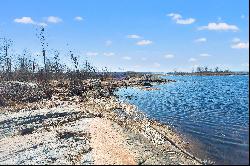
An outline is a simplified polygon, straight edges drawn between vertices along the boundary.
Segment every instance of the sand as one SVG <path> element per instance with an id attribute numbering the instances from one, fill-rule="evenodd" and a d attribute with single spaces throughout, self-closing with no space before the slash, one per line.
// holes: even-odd
<path id="1" fill-rule="evenodd" d="M 109 99 L 92 99 L 85 103 L 53 101 L 48 101 L 47 106 L 51 102 L 55 102 L 57 106 L 50 108 L 45 108 L 30 110 L 25 109 L 16 111 L 1 110 L 0 117 L 0 164 L 93 164 L 98 165 L 103 164 L 108 165 L 112 164 L 119 165 L 158 164 L 201 164 L 201 162 L 182 151 L 182 142 L 180 138 L 167 128 L 147 119 L 139 113 L 137 113 L 134 106 L 124 103 L 117 102 L 113 97 Z M 117 106 L 124 112 L 122 116 L 113 111 Z M 171 143 L 176 141 L 176 146 Z M 173 142 L 169 140 L 174 138 Z"/>

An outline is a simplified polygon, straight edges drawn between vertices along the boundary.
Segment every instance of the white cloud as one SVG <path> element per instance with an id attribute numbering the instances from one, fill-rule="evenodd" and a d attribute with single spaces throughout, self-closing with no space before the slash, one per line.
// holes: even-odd
<path id="1" fill-rule="evenodd" d="M 37 23 L 37 25 L 45 27 L 48 26 L 46 23 L 42 22 L 41 23 Z"/>
<path id="2" fill-rule="evenodd" d="M 200 53 L 200 56 L 205 57 L 210 57 L 211 55 L 206 53 L 202 53 L 201 55 Z"/>
<path id="3" fill-rule="evenodd" d="M 113 42 L 111 40 L 107 40 L 106 42 L 105 40 L 105 45 L 107 46 L 111 46 Z"/>
<path id="4" fill-rule="evenodd" d="M 86 55 L 89 56 L 95 56 L 99 54 L 96 52 L 87 52 Z"/>
<path id="5" fill-rule="evenodd" d="M 133 34 L 131 35 L 127 35 L 127 38 L 133 39 L 137 39 L 142 38 L 138 35 Z"/>
<path id="6" fill-rule="evenodd" d="M 44 22 L 38 22 L 34 21 L 31 17 L 21 17 L 23 18 L 18 18 L 14 19 L 14 22 L 18 23 L 27 24 L 31 24 L 41 26 L 49 26 Z M 50 23 L 57 23 L 62 22 L 62 19 L 61 19 L 57 17 L 51 16 L 47 18 L 46 17 L 46 21 Z"/>
<path id="7" fill-rule="evenodd" d="M 131 60 L 132 58 L 128 56 L 124 56 L 123 58 L 122 56 L 122 59 L 127 60 Z"/>
<path id="8" fill-rule="evenodd" d="M 82 21 L 84 19 L 82 18 L 83 17 L 77 16 L 73 19 L 77 21 Z"/>
<path id="9" fill-rule="evenodd" d="M 18 18 L 14 19 L 14 22 L 18 23 L 27 24 L 31 24 L 41 26 L 45 26 L 43 27 L 48 26 L 46 23 L 42 22 L 36 22 L 30 17 L 21 17 L 23 18 Z"/>
<path id="10" fill-rule="evenodd" d="M 49 16 L 47 19 L 47 22 L 52 23 L 57 23 L 62 22 L 62 19 L 58 17 L 53 16 Z"/>
<path id="11" fill-rule="evenodd" d="M 195 58 L 191 58 L 187 61 L 192 62 L 196 62 L 198 60 Z"/>
<path id="12" fill-rule="evenodd" d="M 231 46 L 232 48 L 237 49 L 249 49 L 249 42 L 240 42 L 238 43 L 237 43 Z"/>
<path id="13" fill-rule="evenodd" d="M 184 25 L 189 24 L 191 24 L 195 22 L 195 19 L 191 18 L 187 19 L 184 20 L 182 19 L 179 19 L 175 22 L 178 24 L 186 24 Z"/>
<path id="14" fill-rule="evenodd" d="M 195 22 L 196 20 L 193 18 L 191 18 L 183 19 L 181 15 L 177 13 L 171 13 L 166 16 L 168 16 L 172 18 L 172 20 L 173 20 L 178 24 L 182 24 L 186 25 L 187 24 L 191 24 Z"/>
<path id="15" fill-rule="evenodd" d="M 116 54 L 112 52 L 106 52 L 108 53 L 103 53 L 103 55 L 108 57 L 113 56 Z"/>
<path id="16" fill-rule="evenodd" d="M 35 24 L 35 23 L 32 19 L 31 17 L 21 17 L 23 18 L 18 18 L 14 19 L 14 22 L 18 23 L 27 24 Z"/>
<path id="17" fill-rule="evenodd" d="M 183 17 L 179 14 L 175 13 L 171 13 L 166 16 L 172 17 L 173 20 L 181 19 Z"/>
<path id="18" fill-rule="evenodd" d="M 200 30 L 208 30 L 223 31 L 229 31 L 229 30 L 233 31 L 237 31 L 240 29 L 235 25 L 230 25 L 226 23 L 210 23 L 206 26 L 202 26 L 197 29 Z"/>
<path id="19" fill-rule="evenodd" d="M 232 42 L 237 43 L 241 41 L 239 38 L 234 38 L 232 41 Z"/>
<path id="20" fill-rule="evenodd" d="M 153 65 L 153 67 L 159 68 L 161 65 L 160 63 L 154 62 Z"/>
<path id="21" fill-rule="evenodd" d="M 242 41 L 238 38 L 235 38 L 232 40 L 233 44 L 232 46 L 231 44 L 231 48 L 236 49 L 249 49 L 249 42 L 240 42 Z"/>
<path id="22" fill-rule="evenodd" d="M 140 46 L 149 45 L 153 43 L 152 41 L 148 40 L 140 40 L 142 41 L 138 41 L 136 44 Z"/>
<path id="23" fill-rule="evenodd" d="M 175 57 L 173 54 L 168 54 L 164 56 L 166 59 L 171 59 Z"/>
<path id="24" fill-rule="evenodd" d="M 194 41 L 198 43 L 205 42 L 207 41 L 207 39 L 203 37 L 204 38 L 199 38 Z"/>

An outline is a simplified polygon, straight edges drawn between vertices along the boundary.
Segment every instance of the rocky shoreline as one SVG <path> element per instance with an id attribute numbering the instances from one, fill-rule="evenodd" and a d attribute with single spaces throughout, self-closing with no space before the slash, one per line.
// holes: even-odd
<path id="1" fill-rule="evenodd" d="M 206 164 L 207 162 L 201 160 L 186 151 L 187 147 L 192 146 L 176 133 L 168 126 L 149 119 L 133 105 L 121 102 L 113 95 L 114 90 L 119 87 L 136 86 L 146 90 L 154 90 L 151 83 L 166 83 L 172 81 L 155 78 L 151 79 L 139 78 L 131 78 L 126 80 L 109 80 L 105 81 L 95 80 L 88 80 L 80 84 L 55 81 L 50 83 L 50 88 L 43 92 L 37 84 L 23 83 L 15 82 L 13 83 L 1 84 L 0 89 L 2 95 L 9 89 L 5 87 L 12 87 L 12 92 L 8 91 L 7 97 L 3 95 L 1 100 L 4 106 L 0 107 L 0 164 L 128 164 L 132 165 L 149 164 L 191 164 Z M 13 87 L 29 90 L 25 97 L 21 96 Z M 15 102 L 11 100 L 13 96 L 11 93 L 16 94 L 15 100 L 20 95 L 21 102 Z M 31 97 L 36 95 L 35 99 Z M 39 93 L 35 92 L 39 89 Z"/>

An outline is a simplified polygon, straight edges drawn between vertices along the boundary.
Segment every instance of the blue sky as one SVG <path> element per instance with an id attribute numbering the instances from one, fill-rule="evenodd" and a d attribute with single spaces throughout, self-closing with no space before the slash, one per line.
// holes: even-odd
<path id="1" fill-rule="evenodd" d="M 105 66 L 114 71 L 120 70 L 149 71 L 190 71 L 197 66 L 207 66 L 211 67 L 218 66 L 225 69 L 235 70 L 239 71 L 248 70 L 249 62 L 249 7 L 248 0 L 191 0 L 187 1 L 179 0 L 93 0 L 74 0 L 70 1 L 62 0 L 10 0 L 1 2 L 0 19 L 0 37 L 10 37 L 14 42 L 14 52 L 21 53 L 23 49 L 28 48 L 35 58 L 40 58 L 35 55 L 41 51 L 41 47 L 36 36 L 36 28 L 41 25 L 45 25 L 48 38 L 49 49 L 57 49 L 61 51 L 61 58 L 69 67 L 71 63 L 66 55 L 67 47 L 73 48 L 75 52 L 82 60 L 87 59 L 100 68 Z"/>

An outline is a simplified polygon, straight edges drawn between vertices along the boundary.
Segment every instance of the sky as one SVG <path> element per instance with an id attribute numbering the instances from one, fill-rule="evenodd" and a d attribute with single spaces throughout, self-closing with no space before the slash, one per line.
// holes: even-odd
<path id="1" fill-rule="evenodd" d="M 6 37 L 10 38 L 14 41 L 13 48 L 14 56 L 19 56 L 27 47 L 31 53 L 31 56 L 41 61 L 41 56 L 37 56 L 41 51 L 41 45 L 36 35 L 38 27 L 44 26 L 46 30 L 47 40 L 50 49 L 57 49 L 61 52 L 60 59 L 69 66 L 72 64 L 67 53 L 67 49 L 73 49 L 75 53 L 81 61 L 86 59 L 99 68 L 107 67 L 110 71 L 142 71 L 159 72 L 182 71 L 191 71 L 198 66 L 207 66 L 211 68 L 217 66 L 223 69 L 229 69 L 235 71 L 248 71 L 249 65 L 249 0 L 171 0 L 68 0 L 10 0 L 6 1 L 1 1 L 0 20 L 0 37 Z M 51 53 L 47 56 L 53 56 Z"/>

